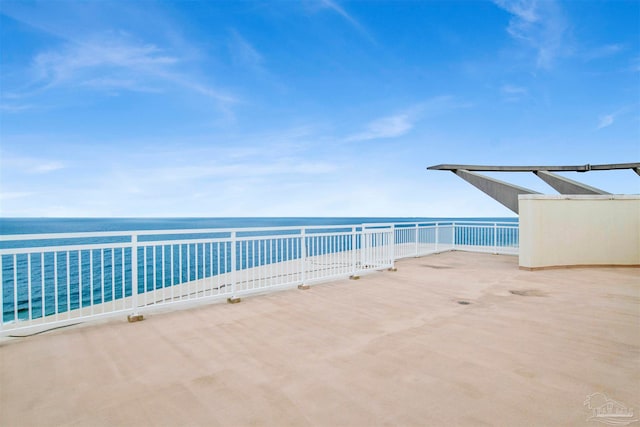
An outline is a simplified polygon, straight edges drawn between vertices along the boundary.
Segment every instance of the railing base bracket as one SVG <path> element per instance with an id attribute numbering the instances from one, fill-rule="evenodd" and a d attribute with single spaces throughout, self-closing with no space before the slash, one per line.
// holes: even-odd
<path id="1" fill-rule="evenodd" d="M 358 275 L 351 275 L 349 278 L 349 279 L 354 280 L 359 280 L 360 278 L 360 276 Z"/>
<path id="2" fill-rule="evenodd" d="M 241 298 L 237 297 L 229 297 L 231 298 L 227 298 L 227 302 L 231 304 L 241 303 Z"/>
<path id="3" fill-rule="evenodd" d="M 127 319 L 129 323 L 138 322 L 144 320 L 144 316 L 141 314 L 133 314 L 127 316 Z"/>
<path id="4" fill-rule="evenodd" d="M 298 289 L 302 290 L 306 290 L 310 289 L 310 286 L 307 284 L 300 284 L 299 286 L 298 284 Z"/>

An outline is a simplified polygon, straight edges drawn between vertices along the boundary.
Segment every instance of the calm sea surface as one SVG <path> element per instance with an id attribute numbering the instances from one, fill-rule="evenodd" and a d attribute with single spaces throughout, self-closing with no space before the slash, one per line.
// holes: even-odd
<path id="1" fill-rule="evenodd" d="M 208 229 L 217 228 L 272 227 L 289 226 L 340 225 L 355 225 L 365 223 L 382 223 L 456 221 L 494 221 L 517 222 L 518 218 L 471 218 L 399 217 L 241 217 L 231 217 L 227 218 L 0 218 L 0 235 L 56 233 L 119 231 L 152 230 Z"/>

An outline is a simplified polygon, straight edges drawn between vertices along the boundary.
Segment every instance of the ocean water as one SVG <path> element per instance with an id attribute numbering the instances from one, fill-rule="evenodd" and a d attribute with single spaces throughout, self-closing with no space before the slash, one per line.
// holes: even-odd
<path id="1" fill-rule="evenodd" d="M 512 217 L 440 218 L 434 217 L 225 217 L 219 218 L 0 218 L 0 235 L 56 233 L 94 232 L 117 231 L 159 230 L 202 229 L 264 227 L 301 226 L 332 225 L 354 225 L 366 223 L 378 223 L 449 222 L 482 221 L 517 222 L 518 218 Z"/>

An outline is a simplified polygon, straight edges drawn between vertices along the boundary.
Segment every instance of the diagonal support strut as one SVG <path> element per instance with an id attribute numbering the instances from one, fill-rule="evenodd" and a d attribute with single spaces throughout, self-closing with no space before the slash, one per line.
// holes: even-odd
<path id="1" fill-rule="evenodd" d="M 570 179 L 547 171 L 538 170 L 532 172 L 537 176 L 561 194 L 580 194 L 587 195 L 591 194 L 600 195 L 606 195 L 610 193 L 588 185 Z"/>
<path id="2" fill-rule="evenodd" d="M 538 192 L 522 187 L 492 178 L 466 170 L 452 170 L 456 175 L 468 182 L 508 208 L 517 214 L 519 212 L 518 207 L 518 195 L 523 194 L 539 194 Z"/>

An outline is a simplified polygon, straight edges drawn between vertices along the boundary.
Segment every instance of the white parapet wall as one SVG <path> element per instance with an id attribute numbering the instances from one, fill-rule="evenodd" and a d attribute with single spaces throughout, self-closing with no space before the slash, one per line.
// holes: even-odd
<path id="1" fill-rule="evenodd" d="M 532 269 L 572 266 L 640 266 L 640 195 L 519 195 L 519 263 L 521 268 Z"/>

